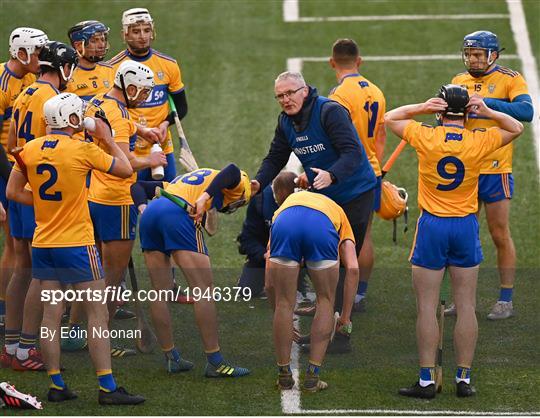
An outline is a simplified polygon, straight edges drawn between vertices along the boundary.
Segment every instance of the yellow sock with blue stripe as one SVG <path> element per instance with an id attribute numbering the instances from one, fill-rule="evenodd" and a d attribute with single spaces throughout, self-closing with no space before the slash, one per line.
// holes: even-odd
<path id="1" fill-rule="evenodd" d="M 50 388 L 56 389 L 58 390 L 62 390 L 66 387 L 65 383 L 62 378 L 60 370 L 54 369 L 47 372 L 51 380 Z"/>
<path id="2" fill-rule="evenodd" d="M 513 291 L 513 285 L 507 286 L 504 285 L 500 287 L 500 295 L 498 300 L 504 302 L 510 302 L 512 301 Z"/>
<path id="3" fill-rule="evenodd" d="M 116 390 L 117 386 L 114 378 L 111 369 L 104 370 L 100 370 L 96 372 L 98 378 L 99 384 L 99 389 L 105 392 L 112 392 Z"/>
<path id="4" fill-rule="evenodd" d="M 425 387 L 435 383 L 435 368 L 433 367 L 422 367 L 420 368 L 419 377 L 419 383 L 421 387 Z"/>
<path id="5" fill-rule="evenodd" d="M 470 384 L 470 379 L 471 369 L 470 367 L 458 366 L 457 368 L 456 375 L 455 379 L 456 383 L 463 382 Z"/>

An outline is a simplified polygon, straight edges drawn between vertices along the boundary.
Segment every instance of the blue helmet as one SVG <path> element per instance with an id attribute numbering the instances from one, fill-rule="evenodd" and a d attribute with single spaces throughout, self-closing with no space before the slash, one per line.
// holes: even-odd
<path id="1" fill-rule="evenodd" d="M 72 44 L 82 41 L 83 43 L 83 51 L 82 55 L 84 55 L 84 47 L 88 46 L 90 39 L 97 33 L 104 33 L 107 44 L 104 53 L 99 56 L 94 55 L 86 58 L 92 62 L 97 62 L 103 60 L 109 47 L 108 41 L 107 39 L 110 28 L 98 21 L 92 20 L 79 22 L 68 30 L 68 36 Z"/>
<path id="2" fill-rule="evenodd" d="M 465 36 L 463 42 L 462 55 L 465 66 L 470 74 L 475 77 L 481 77 L 499 56 L 499 54 L 502 50 L 500 48 L 498 39 L 496 35 L 489 31 L 476 31 Z M 485 50 L 487 62 L 487 66 L 484 68 L 471 68 L 468 55 L 465 53 L 467 49 L 480 49 Z M 492 52 L 496 52 L 496 58 L 491 58 Z"/>

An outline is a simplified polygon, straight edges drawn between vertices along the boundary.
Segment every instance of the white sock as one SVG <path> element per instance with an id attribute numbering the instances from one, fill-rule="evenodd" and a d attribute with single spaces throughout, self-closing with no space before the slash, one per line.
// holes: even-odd
<path id="1" fill-rule="evenodd" d="M 419 379 L 419 385 L 422 387 L 426 387 L 430 385 L 435 383 L 435 381 L 431 380 L 425 380 Z"/>
<path id="2" fill-rule="evenodd" d="M 17 343 L 11 344 L 7 344 L 5 345 L 6 351 L 7 354 L 11 355 L 15 355 L 17 351 L 18 345 L 18 341 Z"/>
<path id="3" fill-rule="evenodd" d="M 21 349 L 23 348 L 17 348 L 16 355 L 18 360 L 24 360 L 28 359 L 29 355 L 29 348 Z"/>

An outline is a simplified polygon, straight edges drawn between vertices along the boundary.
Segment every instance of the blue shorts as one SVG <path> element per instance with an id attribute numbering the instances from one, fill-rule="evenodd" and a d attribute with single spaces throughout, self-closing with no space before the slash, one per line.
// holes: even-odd
<path id="1" fill-rule="evenodd" d="M 169 256 L 172 251 L 182 250 L 194 252 L 208 255 L 208 251 L 204 241 L 202 225 L 196 225 L 185 210 L 164 197 L 162 197 L 151 201 L 141 216 L 139 228 L 141 247 L 143 251 L 159 251 Z"/>
<path id="2" fill-rule="evenodd" d="M 409 261 L 414 265 L 434 270 L 439 270 L 447 266 L 465 267 L 472 267 L 481 263 L 483 257 L 479 234 L 479 225 L 475 214 L 470 214 L 464 217 L 439 217 L 423 211 L 418 219 L 411 255 Z"/>
<path id="3" fill-rule="evenodd" d="M 35 220 L 34 207 L 30 205 L 26 205 L 10 200 L 8 209 L 9 213 L 8 216 L 11 236 L 18 239 L 23 239 L 32 240 L 36 226 Z"/>
<path id="4" fill-rule="evenodd" d="M 270 257 L 281 257 L 296 261 L 300 263 L 303 259 L 307 261 L 338 260 L 339 236 L 330 219 L 323 213 L 314 209 L 302 206 L 294 206 L 286 209 L 278 215 L 271 228 L 270 237 Z"/>
<path id="5" fill-rule="evenodd" d="M 491 203 L 506 199 L 512 199 L 514 188 L 514 179 L 512 173 L 503 173 L 501 174 L 480 174 L 479 179 L 479 191 L 478 196 L 480 200 L 487 203 Z"/>
<path id="6" fill-rule="evenodd" d="M 100 241 L 125 240 L 135 240 L 136 228 L 138 212 L 134 205 L 120 205 L 116 206 L 110 205 L 106 205 L 93 202 L 89 202 L 89 209 L 94 228 L 96 239 Z"/>
<path id="7" fill-rule="evenodd" d="M 377 181 L 376 185 L 374 189 L 374 194 L 373 211 L 378 211 L 380 208 L 381 203 L 382 183 L 382 176 L 377 176 Z"/>
<path id="8" fill-rule="evenodd" d="M 162 181 L 171 182 L 176 176 L 175 158 L 174 153 L 166 154 L 167 162 L 167 166 L 164 167 L 164 177 Z M 147 168 L 137 172 L 137 181 L 154 181 L 151 172 L 151 168 Z"/>
<path id="9" fill-rule="evenodd" d="M 56 248 L 32 248 L 32 277 L 39 280 L 54 280 L 66 284 L 97 280 L 102 279 L 104 275 L 98 251 L 94 245 Z"/>

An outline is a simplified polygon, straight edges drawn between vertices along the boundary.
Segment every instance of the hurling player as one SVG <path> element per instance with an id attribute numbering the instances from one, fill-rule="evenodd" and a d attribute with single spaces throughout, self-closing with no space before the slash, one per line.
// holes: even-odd
<path id="1" fill-rule="evenodd" d="M 463 59 L 467 71 L 454 77 L 451 83 L 464 86 L 472 97 L 477 96 L 483 98 L 488 108 L 505 113 L 520 121 L 531 122 L 534 111 L 525 80 L 519 73 L 496 63 L 502 50 L 496 35 L 488 31 L 477 31 L 465 36 L 462 49 Z M 492 320 L 505 319 L 513 316 L 512 296 L 515 276 L 516 253 L 510 230 L 509 220 L 510 210 L 510 201 L 513 195 L 514 183 L 512 172 L 512 164 L 513 144 L 498 149 L 481 162 L 478 198 L 484 204 L 487 222 L 492 239 L 496 247 L 500 284 L 499 298 L 487 317 Z M 497 126 L 496 121 L 479 115 L 470 111 L 464 127 L 471 129 Z M 455 307 L 450 307 L 447 314 L 455 314 Z"/>
<path id="2" fill-rule="evenodd" d="M 481 97 L 473 96 L 470 100 L 466 89 L 457 85 L 446 85 L 441 88 L 438 97 L 429 99 L 424 103 L 399 107 L 385 114 L 385 122 L 393 133 L 407 141 L 417 151 L 419 176 L 418 187 L 418 205 L 421 211 L 418 220 L 410 258 L 414 288 L 417 302 L 417 338 L 420 370 L 419 379 L 413 386 L 400 389 L 399 393 L 404 396 L 423 398 L 434 398 L 436 393 L 435 382 L 435 364 L 439 333 L 437 321 L 437 311 L 440 287 L 445 269 L 449 269 L 457 315 L 454 333 L 457 370 L 455 379 L 457 397 L 471 397 L 476 393 L 471 385 L 471 370 L 478 333 L 478 328 L 475 310 L 476 302 L 476 288 L 479 266 L 483 258 L 479 234 L 479 226 L 476 214 L 478 207 L 477 199 L 481 161 L 519 136 L 523 130 L 523 125 L 509 115 L 488 108 Z M 477 116 L 493 120 L 499 127 L 471 130 L 464 128 L 468 106 Z M 412 120 L 416 115 L 437 113 L 441 126 L 434 127 Z"/>
<path id="3" fill-rule="evenodd" d="M 164 181 L 172 181 L 176 176 L 172 138 L 167 126 L 173 123 L 168 103 L 168 96 L 171 95 L 178 111 L 180 120 L 187 114 L 187 102 L 180 69 L 176 60 L 150 47 L 155 37 L 155 31 L 153 19 L 147 9 L 141 8 L 135 8 L 124 11 L 122 18 L 122 34 L 128 48 L 111 59 L 109 63 L 116 69 L 119 64 L 127 60 L 132 60 L 146 64 L 155 74 L 155 87 L 147 100 L 135 109 L 130 109 L 130 115 L 135 122 L 145 126 L 159 128 L 161 135 L 162 148 L 167 156 L 167 168 L 165 166 Z M 134 155 L 145 157 L 150 153 L 152 143 L 140 138 L 135 145 Z M 150 169 L 138 171 L 138 180 L 152 180 Z"/>
<path id="4" fill-rule="evenodd" d="M 39 291 L 39 282 L 31 279 L 30 271 L 31 263 L 30 246 L 35 228 L 34 209 L 32 205 L 15 202 L 9 204 L 9 215 L 11 234 L 14 239 L 15 259 L 15 267 L 7 292 L 10 296 L 6 308 L 6 327 L 5 350 L 1 358 L 3 367 L 8 367 L 11 359 L 11 367 L 17 370 L 42 370 L 44 366 L 39 353 L 35 348 L 38 331 L 42 316 Z M 39 54 L 40 74 L 39 78 L 22 92 L 14 103 L 12 119 L 8 139 L 8 148 L 12 153 L 16 147 L 21 147 L 34 139 L 45 135 L 45 120 L 43 116 L 43 104 L 50 98 L 60 93 L 64 89 L 77 63 L 76 53 L 71 47 L 59 42 L 48 42 L 42 48 Z"/>

